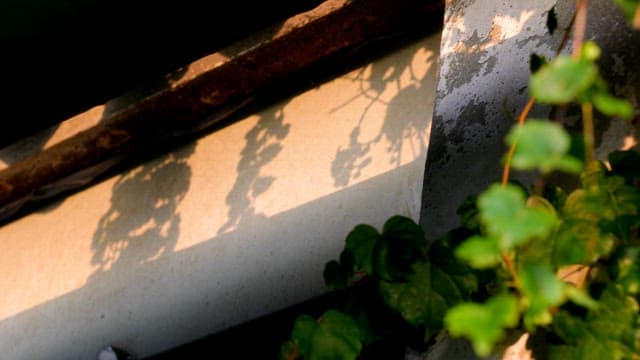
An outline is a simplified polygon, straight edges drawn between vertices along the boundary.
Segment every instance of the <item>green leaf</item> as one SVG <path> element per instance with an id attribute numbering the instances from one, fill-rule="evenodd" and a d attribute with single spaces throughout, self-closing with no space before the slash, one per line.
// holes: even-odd
<path id="1" fill-rule="evenodd" d="M 387 220 L 383 227 L 382 236 L 386 238 L 390 243 L 399 244 L 409 252 L 415 251 L 420 252 L 426 247 L 427 243 L 423 229 L 411 219 L 407 217 L 396 215 Z"/>
<path id="2" fill-rule="evenodd" d="M 554 235 L 553 246 L 553 261 L 557 266 L 561 266 L 575 264 L 592 264 L 609 254 L 613 249 L 615 245 L 615 239 L 612 235 L 601 233 L 598 223 L 590 220 L 575 218 L 565 218 Z"/>
<path id="3" fill-rule="evenodd" d="M 584 59 L 574 59 L 568 56 L 562 55 L 546 65 L 542 66 L 540 70 L 531 76 L 530 83 L 530 87 L 531 95 L 541 103 L 556 104 L 565 104 L 575 99 L 584 91 L 588 90 L 598 78 L 598 70 L 596 65 L 591 61 Z"/>
<path id="4" fill-rule="evenodd" d="M 566 360 L 579 359 L 596 359 L 600 360 L 637 358 L 639 356 L 637 339 L 640 330 L 638 320 L 638 303 L 631 297 L 627 296 L 621 287 L 611 284 L 604 289 L 598 301 L 598 307 L 588 311 L 586 316 L 574 316 L 566 310 L 560 311 L 554 318 L 552 326 L 553 331 L 561 341 L 561 345 L 551 346 L 550 359 Z"/>
<path id="5" fill-rule="evenodd" d="M 391 281 L 397 280 L 401 280 L 408 276 L 408 271 L 407 273 L 398 271 L 393 268 L 393 264 L 391 264 L 389 252 L 389 243 L 383 240 L 379 241 L 375 244 L 373 255 L 373 268 L 375 275 L 379 277 L 384 280 Z"/>
<path id="6" fill-rule="evenodd" d="M 505 334 L 505 328 L 510 328 L 516 326 L 519 318 L 518 305 L 516 298 L 511 295 L 504 294 L 493 297 L 483 304 L 471 303 L 466 303 L 455 306 L 448 312 L 445 318 L 446 327 L 453 336 L 466 336 L 471 340 L 474 350 L 479 356 L 489 356 L 495 344 L 504 338 Z"/>
<path id="7" fill-rule="evenodd" d="M 364 270 L 367 274 L 372 275 L 374 274 L 373 269 L 373 255 L 374 247 L 381 237 L 377 230 L 370 225 L 360 224 L 355 227 L 348 235 L 346 239 L 346 244 L 345 248 L 350 250 L 353 254 L 355 259 L 355 263 L 358 268 Z"/>
<path id="8" fill-rule="evenodd" d="M 499 264 L 502 251 L 497 240 L 480 236 L 473 236 L 460 245 L 455 252 L 456 256 L 470 264 L 473 268 L 482 269 L 494 267 Z"/>
<path id="9" fill-rule="evenodd" d="M 625 179 L 618 176 L 612 176 L 606 177 L 595 174 L 585 183 L 585 190 L 577 190 L 570 194 L 565 204 L 564 212 L 569 216 L 585 219 L 589 219 L 597 221 L 601 219 L 610 220 L 614 220 L 618 217 L 628 215 L 637 215 L 640 204 L 640 193 L 634 188 L 625 184 Z"/>
<path id="10" fill-rule="evenodd" d="M 409 218 L 401 216 L 394 216 L 387 221 L 383 228 L 382 238 L 376 242 L 373 251 L 373 267 L 374 273 L 383 279 L 388 281 L 399 280 L 405 280 L 411 273 L 411 266 L 417 261 L 424 259 L 427 247 L 427 243 L 422 228 Z"/>
<path id="11" fill-rule="evenodd" d="M 524 125 L 514 127 L 507 136 L 507 143 L 510 145 L 517 144 L 513 155 L 511 165 L 514 169 L 523 170 L 528 170 L 539 169 L 544 173 L 548 173 L 554 170 L 560 170 L 573 173 L 579 173 L 582 169 L 582 165 L 580 161 L 568 154 L 571 142 L 570 137 L 563 127 L 559 124 L 544 120 L 530 119 Z"/>
<path id="12" fill-rule="evenodd" d="M 633 230 L 640 226 L 640 194 L 636 189 L 625 184 L 625 179 L 618 176 L 606 176 L 605 172 L 594 162 L 582 176 L 585 189 L 579 189 L 570 194 L 562 211 L 565 217 L 563 221 L 555 235 L 554 252 L 554 262 L 559 265 L 576 263 L 591 264 L 609 255 L 617 243 L 627 243 L 632 240 Z"/>
<path id="13" fill-rule="evenodd" d="M 327 310 L 317 321 L 306 315 L 301 316 L 296 320 L 292 334 L 292 339 L 296 344 L 299 354 L 305 359 L 356 359 L 362 348 L 362 342 L 364 335 L 352 318 L 347 315 L 335 310 Z"/>
<path id="14" fill-rule="evenodd" d="M 556 218 L 551 212 L 535 208 L 526 207 L 524 192 L 516 186 L 510 184 L 505 187 L 495 184 L 479 196 L 478 204 L 482 221 L 487 230 L 488 237 L 498 239 L 500 250 L 508 250 L 518 245 L 523 244 L 535 237 L 544 237 L 552 231 L 556 223 Z"/>
<path id="15" fill-rule="evenodd" d="M 525 326 L 529 331 L 533 331 L 537 325 L 546 325 L 552 322 L 552 316 L 550 311 L 551 307 L 557 306 L 564 302 L 566 298 L 565 294 L 567 285 L 557 278 L 554 272 L 548 267 L 538 264 L 530 264 L 523 267 L 518 274 L 520 279 L 523 296 L 522 303 L 525 308 L 524 315 L 524 320 Z"/>
<path id="16" fill-rule="evenodd" d="M 477 196 L 474 195 L 466 197 L 461 206 L 458 208 L 457 212 L 458 216 L 459 214 L 461 226 L 465 227 L 471 230 L 475 230 L 479 229 L 480 225 L 479 213 L 477 205 Z"/>
<path id="17" fill-rule="evenodd" d="M 612 277 L 624 290 L 627 294 L 636 295 L 640 294 L 640 247 L 634 246 L 620 248 L 615 257 L 613 264 L 610 268 L 610 270 Z"/>
<path id="18" fill-rule="evenodd" d="M 326 264 L 324 269 L 323 276 L 325 283 L 330 289 L 335 290 L 340 290 L 346 288 L 348 281 L 343 275 L 339 261 L 333 260 Z"/>
<path id="19" fill-rule="evenodd" d="M 456 250 L 456 245 L 449 236 L 435 241 L 431 245 L 428 254 L 428 260 L 433 266 L 438 268 L 450 276 L 452 280 L 456 283 L 457 288 L 462 292 L 463 299 L 467 299 L 471 297 L 472 293 L 476 291 L 478 287 L 478 279 L 474 270 L 465 263 L 456 258 L 454 254 Z M 449 233 L 455 236 L 455 230 Z"/>
<path id="20" fill-rule="evenodd" d="M 413 265 L 413 272 L 407 282 L 395 282 L 381 281 L 379 287 L 380 295 L 388 306 L 403 317 L 409 323 L 413 325 L 424 325 L 427 332 L 425 338 L 429 338 L 440 330 L 443 325 L 443 319 L 447 310 L 455 304 L 468 300 L 470 295 L 477 287 L 477 280 L 471 272 L 456 275 L 448 274 L 438 267 L 430 263 L 420 262 Z"/>
<path id="21" fill-rule="evenodd" d="M 547 212 L 555 216 L 558 214 L 553 204 L 542 196 L 532 195 L 527 198 L 526 205 L 529 208 L 533 208 L 542 210 Z"/>
<path id="22" fill-rule="evenodd" d="M 631 118 L 633 115 L 633 106 L 628 101 L 614 97 L 606 92 L 597 92 L 593 94 L 592 99 L 593 105 L 602 113 L 608 116 L 614 117 L 615 116 L 627 119 Z"/>

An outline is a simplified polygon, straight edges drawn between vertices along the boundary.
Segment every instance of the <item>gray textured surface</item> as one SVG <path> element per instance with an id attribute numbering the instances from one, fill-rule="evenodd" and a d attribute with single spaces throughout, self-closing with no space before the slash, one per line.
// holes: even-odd
<path id="1" fill-rule="evenodd" d="M 569 24 L 575 2 L 568 0 L 513 1 L 501 0 L 449 0 L 447 4 L 441 48 L 440 68 L 430 145 L 425 175 L 421 222 L 430 238 L 444 233 L 458 224 L 456 209 L 466 196 L 479 192 L 492 182 L 500 179 L 501 171 L 500 161 L 506 149 L 502 139 L 514 121 L 507 113 L 517 115 L 528 99 L 529 58 L 533 52 L 551 58 L 561 41 L 563 29 Z M 615 87 L 616 92 L 634 101 L 637 87 L 638 62 L 638 33 L 633 34 L 610 1 L 591 1 L 589 10 L 588 35 L 603 45 L 602 67 L 605 77 L 620 84 Z M 624 145 L 625 134 L 635 134 L 631 123 L 601 122 L 598 128 L 599 155 Z M 560 27 L 553 35 L 549 34 L 545 25 L 548 11 L 555 5 Z M 549 107 L 535 106 L 530 116 L 549 117 Z M 520 176 L 520 180 L 527 182 L 526 177 Z"/>

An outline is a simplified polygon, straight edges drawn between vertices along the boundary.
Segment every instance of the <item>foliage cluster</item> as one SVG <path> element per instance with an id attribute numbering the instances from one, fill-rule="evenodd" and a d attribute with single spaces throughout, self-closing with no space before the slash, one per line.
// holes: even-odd
<path id="1" fill-rule="evenodd" d="M 537 56 L 529 86 L 532 99 L 540 103 L 561 107 L 574 103 L 581 109 L 583 134 L 571 136 L 559 122 L 546 119 L 527 119 L 527 109 L 506 137 L 509 150 L 504 159 L 505 172 L 501 183 L 494 184 L 479 195 L 469 197 L 458 210 L 461 226 L 439 239 L 427 241 L 421 228 L 407 217 L 395 216 L 387 221 L 381 232 L 368 225 L 358 225 L 348 235 L 340 258 L 327 263 L 324 274 L 327 285 L 346 299 L 343 309 L 329 310 L 317 319 L 302 315 L 295 323 L 290 341 L 283 346 L 282 357 L 286 359 L 355 359 L 365 347 L 393 333 L 402 333 L 416 345 L 432 342 L 436 334 L 445 328 L 452 336 L 468 338 L 477 354 L 486 357 L 497 350 L 509 331 L 522 330 L 545 340 L 544 357 L 552 359 L 640 359 L 640 154 L 633 151 L 614 151 L 605 162 L 594 160 L 594 110 L 617 121 L 631 118 L 635 110 L 627 101 L 613 97 L 599 72 L 597 62 L 601 51 L 596 44 L 574 35 L 574 55 L 560 55 L 549 61 Z M 509 180 L 509 169 L 535 172 L 539 178 L 530 189 Z M 639 0 L 616 0 L 633 24 L 640 13 Z M 549 180 L 559 173 L 576 179 L 580 186 L 563 189 Z M 579 0 L 575 18 L 586 15 L 586 1 Z M 548 29 L 553 32 L 557 23 L 553 9 L 549 12 Z M 576 23 L 574 33 L 585 33 Z"/>

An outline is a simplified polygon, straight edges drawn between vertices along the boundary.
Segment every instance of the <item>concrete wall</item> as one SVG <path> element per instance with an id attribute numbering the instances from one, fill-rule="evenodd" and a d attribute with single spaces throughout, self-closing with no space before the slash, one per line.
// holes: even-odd
<path id="1" fill-rule="evenodd" d="M 575 5 L 574 0 L 541 0 L 533 2 L 526 0 L 448 0 L 446 9 L 434 116 L 423 195 L 423 214 L 421 222 L 430 238 L 440 235 L 458 225 L 457 208 L 468 195 L 478 193 L 493 181 L 499 181 L 501 174 L 501 159 L 506 150 L 503 139 L 528 99 L 529 60 L 532 52 L 552 59 L 573 14 Z M 638 105 L 640 64 L 637 60 L 640 53 L 640 32 L 633 33 L 611 0 L 589 1 L 587 37 L 593 39 L 603 47 L 603 56 L 600 63 L 603 76 L 616 85 L 611 90 Z M 601 159 L 614 149 L 633 146 L 637 143 L 638 121 L 626 122 L 597 119 L 597 154 Z M 555 33 L 550 35 L 545 25 L 548 11 L 555 6 L 559 24 Z M 536 105 L 529 116 L 549 118 L 552 113 L 549 107 Z M 577 130 L 579 123 L 570 108 L 567 118 L 569 126 Z M 515 178 L 526 183 L 531 179 L 525 174 L 516 174 Z M 570 41 L 565 52 L 572 47 Z"/>
<path id="2" fill-rule="evenodd" d="M 179 149 L 105 181 L 0 228 L 0 355 L 8 359 L 91 359 L 103 345 L 113 344 L 129 350 L 144 357 L 325 292 L 321 274 L 325 261 L 338 255 L 347 232 L 361 221 L 380 227 L 387 218 L 398 213 L 418 219 L 433 103 L 439 36 L 430 36 L 378 60 L 228 126 Z M 72 120 L 46 139 L 62 138 L 76 126 Z M 96 107 L 82 116 L 88 122 L 99 118 L 106 107 Z M 2 158 L 13 158 L 5 151 Z"/>

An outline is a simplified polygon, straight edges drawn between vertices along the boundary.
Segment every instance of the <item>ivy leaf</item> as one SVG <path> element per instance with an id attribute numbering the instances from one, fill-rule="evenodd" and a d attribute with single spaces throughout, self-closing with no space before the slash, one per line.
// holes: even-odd
<path id="1" fill-rule="evenodd" d="M 592 99 L 593 105 L 602 113 L 608 116 L 614 117 L 615 116 L 627 119 L 631 118 L 633 114 L 633 106 L 626 100 L 620 99 L 613 96 L 608 93 L 603 91 L 600 91 L 593 94 Z"/>
<path id="2" fill-rule="evenodd" d="M 507 144 L 512 145 L 517 144 L 512 159 L 511 166 L 516 169 L 521 170 L 532 170 L 537 168 L 544 173 L 548 173 L 554 170 L 560 170 L 572 173 L 579 173 L 582 169 L 582 165 L 579 160 L 567 154 L 569 150 L 571 142 L 570 137 L 564 128 L 559 124 L 548 121 L 535 119 L 530 119 L 523 125 L 514 127 L 507 136 Z"/>
<path id="3" fill-rule="evenodd" d="M 593 163 L 582 176 L 585 188 L 576 190 L 569 195 L 563 209 L 565 218 L 556 233 L 554 248 L 554 261 L 560 265 L 576 263 L 590 264 L 610 254 L 616 244 L 620 242 L 625 243 L 631 241 L 633 233 L 631 230 L 637 228 L 640 224 L 640 193 L 636 189 L 625 184 L 625 180 L 618 176 L 604 176 L 605 173 L 597 163 Z"/>
<path id="4" fill-rule="evenodd" d="M 353 254 L 357 268 L 364 270 L 368 275 L 373 275 L 373 255 L 374 247 L 381 237 L 377 230 L 369 225 L 359 224 L 347 235 L 345 248 L 351 251 Z"/>
<path id="5" fill-rule="evenodd" d="M 640 354 L 638 350 L 637 335 L 640 330 L 638 320 L 638 303 L 631 297 L 627 296 L 621 287 L 610 283 L 604 290 L 599 299 L 597 308 L 589 310 L 584 318 L 571 316 L 573 315 L 564 309 L 554 316 L 552 327 L 553 331 L 563 343 L 550 348 L 550 359 L 566 360 L 579 359 L 622 359 L 637 358 Z"/>
<path id="6" fill-rule="evenodd" d="M 519 318 L 518 303 L 515 297 L 507 294 L 504 294 L 493 297 L 483 304 L 473 303 L 466 303 L 458 305 L 449 310 L 444 320 L 447 328 L 453 336 L 465 336 L 470 338 L 475 352 L 480 356 L 484 357 L 489 355 L 494 345 L 505 337 L 505 328 L 510 328 L 516 326 Z"/>
<path id="7" fill-rule="evenodd" d="M 416 252 L 420 253 L 427 245 L 423 229 L 411 219 L 407 217 L 397 215 L 392 217 L 384 223 L 382 236 L 387 239 L 390 243 L 397 244 L 411 253 Z"/>
<path id="8" fill-rule="evenodd" d="M 612 266 L 609 268 L 613 279 L 622 287 L 627 294 L 636 295 L 640 294 L 640 247 L 632 246 L 628 247 L 625 247 L 619 250 L 616 255 Z"/>
<path id="9" fill-rule="evenodd" d="M 455 245 L 449 236 L 444 238 L 434 241 L 429 248 L 428 259 L 433 266 L 438 268 L 450 276 L 452 280 L 456 283 L 457 288 L 462 292 L 462 299 L 468 299 L 471 297 L 472 293 L 476 291 L 478 287 L 478 279 L 475 272 L 466 264 L 457 259 L 454 254 L 456 249 L 456 243 Z M 455 236 L 455 231 L 450 232 L 452 237 Z"/>
<path id="10" fill-rule="evenodd" d="M 584 59 L 574 59 L 568 56 L 564 55 L 558 57 L 548 64 L 541 67 L 539 71 L 532 75 L 530 81 L 530 87 L 531 95 L 541 103 L 554 104 L 565 104 L 575 99 L 583 92 L 589 89 L 598 78 L 598 70 L 596 65 L 591 61 Z"/>
<path id="11" fill-rule="evenodd" d="M 590 220 L 575 218 L 565 218 L 554 235 L 552 256 L 554 264 L 561 266 L 575 264 L 592 264 L 609 254 L 613 249 L 615 245 L 615 238 L 610 234 L 605 234 L 601 233 L 598 223 Z"/>
<path id="12" fill-rule="evenodd" d="M 500 247 L 499 243 L 496 239 L 479 236 L 473 236 L 460 245 L 456 250 L 455 254 L 458 258 L 463 260 L 470 264 L 473 268 L 480 269 L 484 269 L 493 267 L 499 264 L 502 251 Z"/>
<path id="13" fill-rule="evenodd" d="M 597 220 L 601 219 L 614 220 L 618 217 L 628 215 L 637 215 L 640 204 L 640 193 L 635 189 L 625 184 L 625 179 L 618 176 L 613 176 L 605 177 L 594 174 L 585 185 L 585 189 L 579 189 L 570 194 L 565 204 L 564 212 L 569 216 L 585 219 Z"/>
<path id="14" fill-rule="evenodd" d="M 422 228 L 409 218 L 401 216 L 394 216 L 387 221 L 384 226 L 382 236 L 376 243 L 373 250 L 373 271 L 381 278 L 388 281 L 397 280 L 405 280 L 411 273 L 411 268 L 412 264 L 421 259 L 423 259 L 426 251 L 427 243 Z"/>
<path id="15" fill-rule="evenodd" d="M 457 213 L 459 215 L 460 219 L 461 226 L 465 227 L 471 230 L 476 230 L 480 228 L 479 211 L 477 205 L 477 196 L 473 195 L 467 197 L 463 202 L 461 206 L 458 208 Z"/>
<path id="16" fill-rule="evenodd" d="M 362 342 L 365 336 L 352 318 L 347 315 L 335 310 L 327 310 L 317 321 L 306 314 L 297 318 L 292 334 L 292 338 L 296 345 L 299 353 L 304 359 L 356 359 L 362 348 Z"/>
<path id="17" fill-rule="evenodd" d="M 526 205 L 524 192 L 516 186 L 508 184 L 505 188 L 498 184 L 494 184 L 489 189 L 479 196 L 478 204 L 482 221 L 486 228 L 489 238 L 494 238 L 498 240 L 501 250 L 508 250 L 529 240 L 536 237 L 543 237 L 550 233 L 556 223 L 556 217 L 550 212 L 536 208 L 528 208 Z"/>
<path id="18" fill-rule="evenodd" d="M 386 304 L 393 310 L 398 313 L 409 323 L 413 325 L 424 325 L 426 329 L 425 339 L 429 338 L 440 330 L 443 325 L 443 319 L 447 310 L 452 306 L 468 299 L 472 291 L 477 289 L 477 281 L 471 272 L 455 275 L 448 274 L 438 267 L 426 262 L 420 262 L 413 265 L 413 272 L 407 282 L 395 282 L 381 281 L 379 285 L 379 292 Z"/>
<path id="19" fill-rule="evenodd" d="M 323 276 L 325 283 L 330 289 L 335 290 L 339 290 L 343 289 L 347 287 L 348 281 L 342 273 L 340 264 L 337 260 L 332 260 L 326 264 L 324 269 Z"/>
<path id="20" fill-rule="evenodd" d="M 525 308 L 524 314 L 524 320 L 525 326 L 529 331 L 533 331 L 536 325 L 546 325 L 552 322 L 552 317 L 550 308 L 559 305 L 565 301 L 565 289 L 567 285 L 557 278 L 554 272 L 549 268 L 540 264 L 531 264 L 523 267 L 519 272 L 519 276 L 523 295 L 522 303 Z"/>

